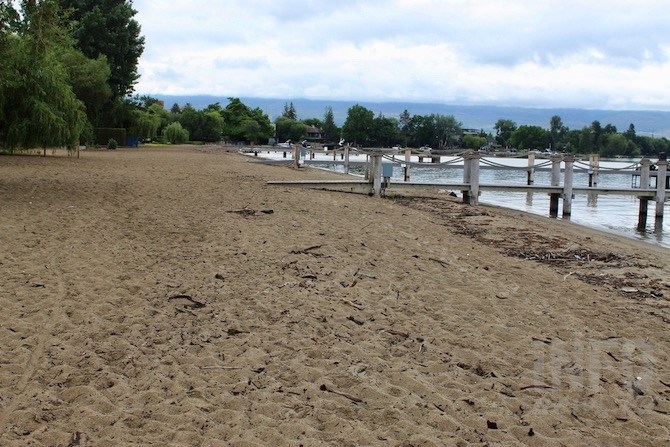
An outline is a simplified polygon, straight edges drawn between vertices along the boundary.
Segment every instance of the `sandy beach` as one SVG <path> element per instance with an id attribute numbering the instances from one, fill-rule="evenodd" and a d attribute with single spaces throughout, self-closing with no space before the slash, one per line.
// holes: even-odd
<path id="1" fill-rule="evenodd" d="M 376 199 L 362 195 L 265 185 L 268 180 L 339 178 L 336 173 L 262 164 L 256 159 L 210 147 L 185 147 L 83 151 L 80 159 L 62 156 L 0 156 L 0 445 L 9 447 L 206 446 L 670 446 L 670 249 L 591 230 L 565 222 L 498 208 L 465 206 L 445 194 L 421 197 L 399 196 Z"/>

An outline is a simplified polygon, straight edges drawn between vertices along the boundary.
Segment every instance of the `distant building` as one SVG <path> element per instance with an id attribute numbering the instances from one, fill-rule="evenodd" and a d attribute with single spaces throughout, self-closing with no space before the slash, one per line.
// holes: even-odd
<path id="1" fill-rule="evenodd" d="M 321 142 L 323 141 L 323 137 L 322 130 L 312 125 L 310 125 L 307 129 L 307 135 L 306 139 L 310 142 Z"/>

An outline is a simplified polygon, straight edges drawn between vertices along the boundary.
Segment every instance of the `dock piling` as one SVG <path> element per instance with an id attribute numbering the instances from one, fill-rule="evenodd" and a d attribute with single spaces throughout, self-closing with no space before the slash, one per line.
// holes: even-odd
<path id="1" fill-rule="evenodd" d="M 657 166 L 657 176 L 656 209 L 656 214 L 655 214 L 657 218 L 662 218 L 664 213 L 664 206 L 665 204 L 667 168 L 668 167 L 667 156 L 665 152 L 659 153 L 659 158 L 656 164 Z"/>
<path id="2" fill-rule="evenodd" d="M 571 215 L 571 211 L 573 196 L 573 171 L 575 158 L 574 155 L 566 155 L 564 159 L 565 166 L 564 175 L 563 202 L 563 217 L 568 217 Z"/>
<path id="3" fill-rule="evenodd" d="M 552 155 L 550 159 L 552 163 L 551 182 L 551 186 L 559 186 L 560 180 L 560 165 L 562 157 L 559 155 Z M 558 193 L 550 193 L 550 217 L 558 217 L 558 211 L 560 194 Z"/>

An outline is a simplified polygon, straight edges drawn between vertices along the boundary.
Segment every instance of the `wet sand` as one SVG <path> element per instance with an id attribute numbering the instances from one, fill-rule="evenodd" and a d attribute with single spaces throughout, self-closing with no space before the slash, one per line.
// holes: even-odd
<path id="1" fill-rule="evenodd" d="M 375 199 L 366 196 L 265 185 L 266 180 L 337 178 L 337 173 L 265 165 L 252 158 L 211 148 L 176 147 L 82 153 L 81 158 L 0 155 L 0 446 L 462 446 L 471 445 L 590 446 L 670 446 L 670 254 L 668 249 L 537 216 L 490 207 L 468 207 L 445 195 Z"/>

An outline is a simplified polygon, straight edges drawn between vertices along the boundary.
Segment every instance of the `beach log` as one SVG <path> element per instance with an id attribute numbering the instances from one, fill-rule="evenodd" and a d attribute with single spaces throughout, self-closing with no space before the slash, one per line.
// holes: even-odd
<path id="1" fill-rule="evenodd" d="M 656 217 L 659 218 L 663 217 L 666 192 L 666 187 L 667 165 L 668 167 L 667 157 L 666 153 L 662 152 L 663 153 L 659 153 L 659 159 L 656 164 L 657 166 L 657 176 L 656 209 Z"/>
<path id="2" fill-rule="evenodd" d="M 571 214 L 571 211 L 573 195 L 573 172 L 575 157 L 572 155 L 567 155 L 564 159 L 565 166 L 564 175 L 563 200 L 563 216 L 568 218 Z"/>
<path id="3" fill-rule="evenodd" d="M 550 159 L 552 163 L 551 180 L 551 186 L 559 186 L 560 180 L 560 165 L 562 158 L 560 155 L 552 155 Z M 556 193 L 550 193 L 550 217 L 558 217 L 558 206 L 559 202 L 560 194 Z"/>

